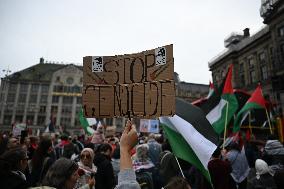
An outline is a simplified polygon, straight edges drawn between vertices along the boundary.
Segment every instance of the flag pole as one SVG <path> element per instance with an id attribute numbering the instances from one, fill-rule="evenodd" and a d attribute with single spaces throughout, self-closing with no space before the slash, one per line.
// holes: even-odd
<path id="1" fill-rule="evenodd" d="M 278 127 L 279 130 L 278 130 L 280 143 L 281 141 L 283 143 L 284 139 L 283 141 L 283 131 L 282 133 L 283 127 L 282 122 L 280 118 L 279 117 L 275 118 L 277 119 L 277 123 Z"/>
<path id="2" fill-rule="evenodd" d="M 182 170 L 178 160 L 176 156 L 175 157 L 175 158 L 177 162 L 179 168 L 183 178 L 185 178 L 184 174 Z"/>
<path id="3" fill-rule="evenodd" d="M 229 102 L 227 102 L 226 111 L 225 123 L 224 130 L 223 144 L 223 151 L 225 147 L 224 146 L 226 138 L 227 126 L 225 125 L 227 125 L 228 111 Z"/>
<path id="4" fill-rule="evenodd" d="M 265 108 L 267 118 L 270 130 L 270 134 L 273 134 L 272 127 L 270 121 L 270 120 L 267 109 Z"/>

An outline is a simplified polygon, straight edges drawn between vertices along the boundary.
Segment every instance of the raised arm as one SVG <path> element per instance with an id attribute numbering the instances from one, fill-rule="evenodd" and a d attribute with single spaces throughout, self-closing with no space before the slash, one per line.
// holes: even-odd
<path id="1" fill-rule="evenodd" d="M 131 149 L 137 144 L 138 140 L 138 138 L 136 130 L 135 125 L 132 125 L 131 121 L 127 121 L 127 123 L 122 135 L 120 142 L 120 171 L 118 175 L 118 185 L 115 187 L 118 189 L 126 188 L 129 189 L 139 189 L 140 187 L 137 181 L 136 180 L 136 176 L 132 166 L 131 154 L 130 153 Z"/>

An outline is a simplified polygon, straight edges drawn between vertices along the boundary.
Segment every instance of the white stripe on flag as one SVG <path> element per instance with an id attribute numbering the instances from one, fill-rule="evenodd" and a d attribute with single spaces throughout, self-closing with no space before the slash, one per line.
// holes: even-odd
<path id="1" fill-rule="evenodd" d="M 263 127 L 261 128 L 265 127 L 265 125 L 266 125 L 268 121 L 267 120 L 265 121 L 264 122 L 261 127 Z"/>
<path id="2" fill-rule="evenodd" d="M 86 128 L 87 132 L 92 135 L 94 134 L 95 130 L 91 127 L 90 126 Z"/>
<path id="3" fill-rule="evenodd" d="M 96 118 L 86 118 L 87 121 L 89 126 L 95 125 L 97 123 Z"/>
<path id="4" fill-rule="evenodd" d="M 215 123 L 217 121 L 221 118 L 222 114 L 222 111 L 225 106 L 227 103 L 227 101 L 223 99 L 221 99 L 218 105 L 213 108 L 206 116 L 207 119 L 210 123 L 211 124 Z"/>
<path id="5" fill-rule="evenodd" d="M 247 111 L 244 115 L 240 123 L 240 127 L 242 124 L 250 113 L 250 111 Z"/>
<path id="6" fill-rule="evenodd" d="M 214 91 L 215 90 L 210 88 L 207 96 L 206 99 L 210 99 L 208 98 L 211 97 Z"/>
<path id="7" fill-rule="evenodd" d="M 168 117 L 168 118 L 171 123 L 171 124 L 166 123 L 166 125 L 176 128 L 174 129 L 179 132 L 187 142 L 195 153 L 206 170 L 209 161 L 213 153 L 217 147 L 214 143 L 207 139 L 194 128 L 191 124 L 180 117 L 176 115 L 172 117 Z"/>

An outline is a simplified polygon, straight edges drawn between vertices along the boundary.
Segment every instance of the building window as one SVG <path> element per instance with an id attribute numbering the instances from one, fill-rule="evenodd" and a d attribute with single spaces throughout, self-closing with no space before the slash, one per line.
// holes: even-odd
<path id="1" fill-rule="evenodd" d="M 14 92 L 16 92 L 17 88 L 17 84 L 13 83 L 10 83 L 9 86 L 9 93 Z"/>
<path id="2" fill-rule="evenodd" d="M 30 95 L 29 102 L 30 103 L 37 103 L 37 95 L 35 93 L 34 95 Z"/>
<path id="3" fill-rule="evenodd" d="M 21 103 L 25 103 L 26 101 L 26 96 L 28 95 L 24 94 L 19 94 L 19 97 L 18 102 Z"/>
<path id="4" fill-rule="evenodd" d="M 221 78 L 224 79 L 226 77 L 227 69 L 226 67 L 222 69 L 221 74 Z"/>
<path id="5" fill-rule="evenodd" d="M 18 123 L 22 123 L 23 119 L 23 115 L 16 115 L 15 118 L 15 122 Z"/>
<path id="6" fill-rule="evenodd" d="M 240 73 L 240 83 L 238 83 L 242 86 L 246 85 L 245 84 L 245 78 L 244 73 Z"/>
<path id="7" fill-rule="evenodd" d="M 37 84 L 32 84 L 31 89 L 32 94 L 33 93 L 37 93 L 39 88 L 39 85 Z"/>
<path id="8" fill-rule="evenodd" d="M 27 110 L 29 111 L 27 112 L 34 113 L 36 110 L 36 106 L 34 105 L 29 105 Z"/>
<path id="9" fill-rule="evenodd" d="M 76 116 L 74 125 L 78 127 L 81 125 L 80 121 Z"/>
<path id="10" fill-rule="evenodd" d="M 79 115 L 79 111 L 80 112 L 82 108 L 80 107 L 76 107 L 76 108 L 75 112 L 76 110 L 76 115 Z"/>
<path id="11" fill-rule="evenodd" d="M 41 95 L 40 103 L 47 103 L 47 100 L 48 96 L 46 95 Z"/>
<path id="12" fill-rule="evenodd" d="M 56 78 L 56 82 L 60 82 L 60 77 L 58 75 Z"/>
<path id="13" fill-rule="evenodd" d="M 51 113 L 57 113 L 58 111 L 58 106 L 51 106 Z"/>
<path id="14" fill-rule="evenodd" d="M 71 124 L 71 118 L 67 117 L 62 117 L 60 121 L 60 124 L 63 125 L 70 126 Z"/>
<path id="15" fill-rule="evenodd" d="M 242 63 L 240 64 L 239 65 L 239 72 L 244 72 L 244 64 Z"/>
<path id="16" fill-rule="evenodd" d="M 261 66 L 261 76 L 262 80 L 264 80 L 268 79 L 267 67 L 268 66 L 265 65 Z"/>
<path id="17" fill-rule="evenodd" d="M 37 125 L 44 125 L 45 123 L 45 116 L 38 116 Z"/>
<path id="18" fill-rule="evenodd" d="M 25 106 L 23 105 L 18 105 L 16 108 L 16 112 L 19 113 L 24 113 Z"/>
<path id="19" fill-rule="evenodd" d="M 11 125 L 12 119 L 12 115 L 4 115 L 4 120 L 3 121 L 4 125 Z"/>
<path id="20" fill-rule="evenodd" d="M 254 70 L 250 70 L 250 83 L 255 83 L 256 81 L 256 75 Z"/>
<path id="21" fill-rule="evenodd" d="M 33 125 L 34 115 L 27 115 L 26 121 L 28 125 Z"/>
<path id="22" fill-rule="evenodd" d="M 72 107 L 70 106 L 62 106 L 62 114 L 71 114 L 72 112 Z"/>
<path id="23" fill-rule="evenodd" d="M 28 91 L 28 84 L 20 84 L 20 92 L 25 93 Z"/>
<path id="24" fill-rule="evenodd" d="M 45 113 L 46 111 L 46 106 L 40 106 L 39 113 Z"/>
<path id="25" fill-rule="evenodd" d="M 15 93 L 8 93 L 7 100 L 7 102 L 15 102 Z"/>
<path id="26" fill-rule="evenodd" d="M 53 91 L 56 92 L 63 92 L 63 86 L 54 86 Z"/>
<path id="27" fill-rule="evenodd" d="M 81 93 L 81 88 L 78 86 L 74 86 L 72 90 L 74 93 Z"/>
<path id="28" fill-rule="evenodd" d="M 42 85 L 41 89 L 42 93 L 48 93 L 49 87 L 49 85 Z"/>
<path id="29" fill-rule="evenodd" d="M 71 85 L 72 83 L 73 85 L 74 79 L 72 77 L 68 77 L 66 80 L 67 84 Z"/>
<path id="30" fill-rule="evenodd" d="M 254 68 L 254 59 L 253 58 L 249 58 L 248 61 L 249 68 L 252 69 Z"/>
<path id="31" fill-rule="evenodd" d="M 259 59 L 261 64 L 263 64 L 267 61 L 265 60 L 266 58 L 265 53 L 263 52 L 259 54 Z"/>
<path id="32" fill-rule="evenodd" d="M 77 104 L 82 104 L 82 97 L 77 97 Z"/>
<path id="33" fill-rule="evenodd" d="M 284 37 L 284 26 L 283 26 L 280 28 L 279 28 L 278 32 L 279 30 L 279 35 L 280 37 Z"/>
<path id="34" fill-rule="evenodd" d="M 73 102 L 73 97 L 71 96 L 64 96 L 63 99 L 63 104 L 72 104 Z"/>
<path id="35" fill-rule="evenodd" d="M 13 108 L 14 104 L 14 103 L 10 104 L 5 105 L 5 113 L 13 113 L 14 107 Z"/>
<path id="36" fill-rule="evenodd" d="M 59 96 L 52 96 L 52 103 L 58 103 L 59 101 Z"/>

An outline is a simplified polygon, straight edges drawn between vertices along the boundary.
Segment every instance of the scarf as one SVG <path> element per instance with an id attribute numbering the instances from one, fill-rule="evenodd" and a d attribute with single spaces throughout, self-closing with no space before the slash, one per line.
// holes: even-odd
<path id="1" fill-rule="evenodd" d="M 268 173 L 272 176 L 274 176 L 275 172 L 276 171 L 274 171 L 270 168 L 266 162 L 260 159 L 258 159 L 255 161 L 256 177 L 258 179 L 260 179 L 260 175 L 262 175 Z"/>

